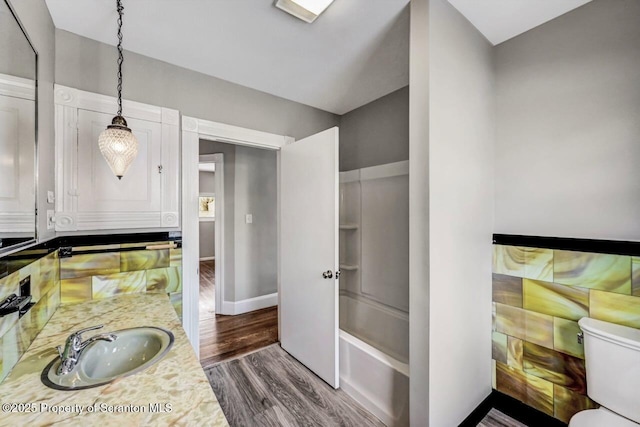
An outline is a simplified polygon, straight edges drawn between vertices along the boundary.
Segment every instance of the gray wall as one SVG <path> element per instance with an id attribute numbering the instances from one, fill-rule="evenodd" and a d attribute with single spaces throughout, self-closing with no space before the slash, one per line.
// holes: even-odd
<path id="1" fill-rule="evenodd" d="M 215 222 L 211 221 L 200 221 L 199 226 L 199 257 L 204 258 L 215 257 Z M 199 171 L 199 189 L 200 193 L 215 193 L 215 173 L 213 172 Z"/>
<path id="2" fill-rule="evenodd" d="M 277 185 L 276 152 L 272 151 L 201 140 L 200 145 L 200 154 L 223 153 L 224 173 L 225 253 L 225 300 L 230 301 L 238 301 L 277 292 Z M 253 214 L 253 224 L 245 224 L 245 214 Z"/>
<path id="3" fill-rule="evenodd" d="M 409 183 L 409 324 L 410 406 L 410 426 L 428 426 L 430 405 L 429 398 L 429 338 L 430 334 L 429 289 L 429 185 L 429 78 L 429 0 L 411 0 L 410 5 L 410 111 L 409 130 L 410 134 Z"/>
<path id="4" fill-rule="evenodd" d="M 499 233 L 630 240 L 640 240 L 640 111 L 640 2 L 636 0 L 596 0 L 496 47 L 497 92 L 496 199 L 495 231 Z"/>
<path id="5" fill-rule="evenodd" d="M 215 172 L 203 171 L 199 171 L 199 193 L 215 193 Z"/>
<path id="6" fill-rule="evenodd" d="M 456 426 L 491 392 L 491 240 L 493 228 L 494 147 L 494 78 L 492 46 L 447 0 L 412 0 L 411 59 L 411 89 L 410 227 L 410 351 L 411 425 Z"/>
<path id="7" fill-rule="evenodd" d="M 429 68 L 430 113 L 429 154 L 430 300 L 429 310 L 431 322 L 429 368 L 430 395 L 429 426 L 457 426 L 491 393 L 491 289 L 492 240 L 494 211 L 494 158 L 495 120 L 493 47 L 447 0 L 430 0 L 429 35 L 430 39 Z"/>
<path id="8" fill-rule="evenodd" d="M 184 115 L 289 136 L 299 139 L 337 125 L 339 117 L 330 113 L 183 68 L 127 51 L 125 52 L 123 98 L 179 110 Z M 61 30 L 56 30 L 56 83 L 88 91 L 116 96 L 116 66 L 117 52 L 115 47 Z"/>
<path id="9" fill-rule="evenodd" d="M 38 236 L 41 241 L 54 236 L 54 230 L 47 230 L 46 223 L 46 209 L 54 209 L 53 204 L 47 204 L 47 191 L 54 191 L 54 112 L 53 89 L 55 65 L 55 28 L 45 2 L 41 0 L 22 0 L 11 2 L 39 55 L 38 60 L 38 160 Z"/>
<path id="10" fill-rule="evenodd" d="M 275 151 L 238 146 L 236 150 L 235 179 L 235 238 L 236 242 L 235 257 L 235 301 L 246 299 L 277 292 L 277 164 Z M 246 224 L 245 214 L 253 214 L 253 224 Z"/>
<path id="11" fill-rule="evenodd" d="M 2 60 L 0 60 L 0 74 L 4 74 L 34 80 L 36 76 L 36 57 L 31 46 L 28 42 L 10 10 L 4 1 L 0 3 L 0 53 Z"/>
<path id="12" fill-rule="evenodd" d="M 409 85 L 372 102 L 349 112 L 340 117 L 340 170 L 345 171 L 383 164 L 401 161 L 409 159 Z"/>
<path id="13" fill-rule="evenodd" d="M 214 257 L 215 255 L 215 221 L 200 221 L 199 226 L 199 259 Z"/>

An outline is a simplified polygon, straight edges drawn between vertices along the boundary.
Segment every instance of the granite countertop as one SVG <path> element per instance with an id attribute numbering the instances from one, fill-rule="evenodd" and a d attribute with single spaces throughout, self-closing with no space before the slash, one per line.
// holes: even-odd
<path id="1" fill-rule="evenodd" d="M 166 294 L 145 294 L 125 295 L 73 305 L 61 306 L 56 312 L 0 387 L 1 425 L 48 425 L 56 423 L 71 425 L 118 425 L 122 426 L 141 425 L 228 426 L 227 421 L 189 342 L 179 320 Z M 118 379 L 106 385 L 78 391 L 60 391 L 46 387 L 40 380 L 41 371 L 57 354 L 56 345 L 63 345 L 69 333 L 83 328 L 100 324 L 105 324 L 103 329 L 85 334 L 85 339 L 93 334 L 140 326 L 154 326 L 163 327 L 173 332 L 175 339 L 173 347 L 164 358 L 141 373 Z"/>

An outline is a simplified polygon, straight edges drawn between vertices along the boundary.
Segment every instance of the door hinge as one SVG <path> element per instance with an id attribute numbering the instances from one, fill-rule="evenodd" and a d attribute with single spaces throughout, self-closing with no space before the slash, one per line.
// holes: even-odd
<path id="1" fill-rule="evenodd" d="M 161 174 L 163 169 L 163 166 L 162 165 L 158 165 L 158 173 Z"/>

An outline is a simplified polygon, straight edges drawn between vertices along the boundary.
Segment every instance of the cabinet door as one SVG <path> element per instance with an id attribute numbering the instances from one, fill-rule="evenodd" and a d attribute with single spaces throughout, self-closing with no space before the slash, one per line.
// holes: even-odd
<path id="1" fill-rule="evenodd" d="M 161 208 L 161 171 L 159 167 L 162 163 L 162 124 L 154 122 L 134 119 L 128 119 L 128 123 L 139 143 L 138 155 L 125 175 L 120 181 L 113 173 L 100 153 L 98 142 L 99 134 L 111 123 L 112 115 L 83 110 L 78 110 L 78 169 L 77 210 L 78 214 L 97 212 L 118 212 L 124 215 L 137 212 L 158 213 L 158 227 Z"/>
<path id="2" fill-rule="evenodd" d="M 55 84 L 56 158 L 56 186 L 57 190 L 55 222 L 56 231 L 132 229 L 141 230 L 152 228 L 177 229 L 180 224 L 179 164 L 180 160 L 179 111 L 171 109 L 125 100 L 123 105 L 128 123 L 139 143 L 138 155 L 121 181 L 114 176 L 100 152 L 98 144 L 99 135 L 110 124 L 117 107 L 116 98 L 62 86 Z"/>

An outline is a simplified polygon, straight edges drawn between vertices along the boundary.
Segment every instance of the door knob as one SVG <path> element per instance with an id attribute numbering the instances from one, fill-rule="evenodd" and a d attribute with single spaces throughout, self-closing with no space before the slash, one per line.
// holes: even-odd
<path id="1" fill-rule="evenodd" d="M 322 273 L 323 278 L 325 279 L 329 279 L 333 278 L 333 274 L 331 270 L 327 270 L 327 271 Z"/>

